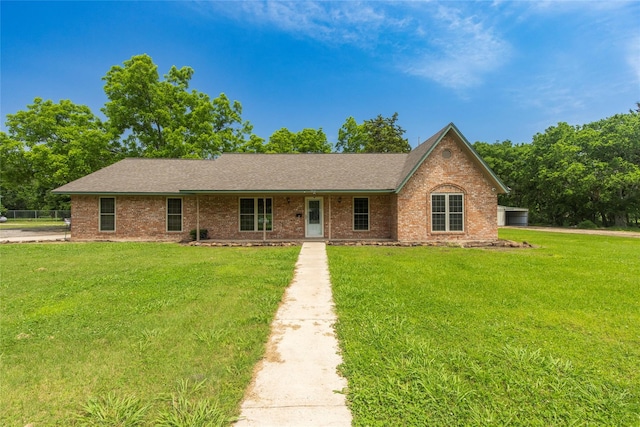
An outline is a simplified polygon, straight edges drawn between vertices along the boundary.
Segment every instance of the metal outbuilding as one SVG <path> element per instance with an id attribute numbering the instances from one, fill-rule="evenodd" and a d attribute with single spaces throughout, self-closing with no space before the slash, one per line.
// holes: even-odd
<path id="1" fill-rule="evenodd" d="M 528 226 L 528 215 L 529 211 L 527 208 L 511 207 L 498 205 L 497 212 L 497 216 L 498 226 Z"/>

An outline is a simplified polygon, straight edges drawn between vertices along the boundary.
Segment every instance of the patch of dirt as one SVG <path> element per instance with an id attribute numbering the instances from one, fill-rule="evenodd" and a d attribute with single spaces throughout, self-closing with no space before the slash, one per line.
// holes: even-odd
<path id="1" fill-rule="evenodd" d="M 529 226 L 525 227 L 505 227 L 503 228 L 524 229 L 559 233 L 576 234 L 599 235 L 619 237 L 625 237 L 640 238 L 640 232 L 626 231 L 618 231 L 602 229 L 584 229 L 572 228 L 552 227 L 548 227 Z"/>

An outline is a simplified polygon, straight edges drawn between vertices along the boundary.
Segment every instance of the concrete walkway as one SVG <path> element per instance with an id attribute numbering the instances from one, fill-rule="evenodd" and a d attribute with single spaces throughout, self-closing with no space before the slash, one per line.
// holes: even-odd
<path id="1" fill-rule="evenodd" d="M 336 368 L 342 361 L 333 328 L 336 319 L 329 276 L 325 244 L 321 242 L 304 242 L 296 266 L 296 270 L 292 283 L 287 290 L 273 323 L 265 357 L 256 367 L 254 377 L 242 403 L 240 420 L 234 425 L 238 427 L 259 426 L 303 426 L 307 427 L 324 426 L 350 426 L 352 417 L 346 405 L 345 395 L 341 393 L 347 386 L 346 380 L 338 375 Z"/>

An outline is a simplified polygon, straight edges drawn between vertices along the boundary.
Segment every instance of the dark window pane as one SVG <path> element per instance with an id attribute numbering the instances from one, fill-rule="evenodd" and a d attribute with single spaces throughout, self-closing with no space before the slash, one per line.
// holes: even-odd
<path id="1" fill-rule="evenodd" d="M 449 219 L 449 227 L 450 231 L 463 231 L 463 215 L 460 213 L 451 213 Z"/>
<path id="2" fill-rule="evenodd" d="M 320 201 L 318 200 L 309 200 L 308 204 L 309 206 L 309 210 L 308 214 L 309 218 L 309 224 L 320 224 Z"/>
<path id="3" fill-rule="evenodd" d="M 359 214 L 355 214 L 354 217 L 354 230 L 368 230 L 369 226 L 368 215 Z"/>
<path id="4" fill-rule="evenodd" d="M 369 211 L 368 200 L 367 198 L 354 198 L 354 213 L 359 214 L 368 214 Z"/>
<path id="5" fill-rule="evenodd" d="M 240 198 L 240 231 L 264 231 L 264 224 L 266 224 L 266 231 L 272 231 L 272 198 Z"/>
<path id="6" fill-rule="evenodd" d="M 252 215 L 241 215 L 240 218 L 240 230 L 243 231 L 254 231 L 254 216 Z"/>
<path id="7" fill-rule="evenodd" d="M 432 218 L 432 230 L 435 231 L 446 231 L 446 215 L 444 214 L 437 213 L 433 213 Z"/>
<path id="8" fill-rule="evenodd" d="M 173 198 L 175 199 L 168 199 L 167 202 L 167 210 L 168 214 L 177 214 L 181 215 L 182 213 L 182 199 L 177 199 Z"/>
<path id="9" fill-rule="evenodd" d="M 354 230 L 369 230 L 369 198 L 353 198 L 354 208 Z"/>
<path id="10" fill-rule="evenodd" d="M 449 195 L 449 212 L 454 213 L 462 213 L 463 211 L 462 195 Z"/>
<path id="11" fill-rule="evenodd" d="M 446 211 L 446 206 L 445 202 L 446 196 L 442 194 L 438 195 L 432 195 L 432 212 L 437 213 L 445 213 Z"/>
<path id="12" fill-rule="evenodd" d="M 103 231 L 114 231 L 115 229 L 115 215 L 111 214 L 107 214 L 105 215 L 101 215 L 100 218 L 100 230 Z"/>
<path id="13" fill-rule="evenodd" d="M 243 214 L 253 214 L 254 212 L 254 203 L 255 203 L 254 199 L 250 199 L 244 198 L 240 200 L 240 213 Z"/>
<path id="14" fill-rule="evenodd" d="M 167 231 L 182 231 L 182 199 L 178 198 L 167 198 Z"/>
<path id="15" fill-rule="evenodd" d="M 100 227 L 99 225 L 100 231 L 115 231 L 115 198 L 100 198 Z"/>
<path id="16" fill-rule="evenodd" d="M 115 198 L 101 198 L 100 201 L 100 212 L 103 214 L 111 213 L 109 214 L 115 214 Z"/>
<path id="17" fill-rule="evenodd" d="M 180 215 L 169 215 L 167 221 L 167 227 L 168 231 L 182 231 L 182 216 Z"/>

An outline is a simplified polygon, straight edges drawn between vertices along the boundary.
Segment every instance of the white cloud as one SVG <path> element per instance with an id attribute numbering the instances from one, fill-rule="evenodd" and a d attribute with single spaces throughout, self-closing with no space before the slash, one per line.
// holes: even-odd
<path id="1" fill-rule="evenodd" d="M 212 8 L 236 19 L 274 27 L 298 37 L 306 37 L 330 44 L 344 44 L 371 51 L 378 57 L 384 56 L 385 61 L 395 61 L 401 72 L 425 78 L 452 89 L 465 89 L 482 83 L 484 75 L 498 68 L 508 60 L 511 46 L 477 16 L 467 16 L 460 10 L 440 4 L 428 2 L 365 2 L 347 1 L 343 2 L 299 1 L 293 2 L 268 0 L 264 1 L 199 3 L 200 7 Z"/>
<path id="2" fill-rule="evenodd" d="M 436 18 L 436 23 L 433 33 L 427 33 L 423 36 L 430 51 L 426 53 L 407 67 L 406 72 L 431 79 L 444 86 L 456 89 L 464 89 L 480 84 L 484 75 L 498 68 L 508 60 L 511 50 L 510 44 L 499 37 L 492 28 L 488 28 L 475 16 L 463 16 L 461 10 L 440 6 Z"/>
<path id="3" fill-rule="evenodd" d="M 633 36 L 629 44 L 627 56 L 627 61 L 631 68 L 634 76 L 636 80 L 636 84 L 640 85 L 640 35 L 638 35 L 634 37 Z"/>
<path id="4" fill-rule="evenodd" d="M 259 24 L 272 26 L 286 32 L 296 35 L 318 40 L 329 43 L 360 45 L 367 45 L 374 40 L 386 29 L 402 26 L 403 22 L 387 14 L 383 3 L 361 2 L 352 1 L 344 2 L 302 1 L 281 1 L 267 0 L 265 1 L 209 2 L 199 3 L 200 9 L 210 8 L 219 11 L 239 20 L 246 20 Z"/>

